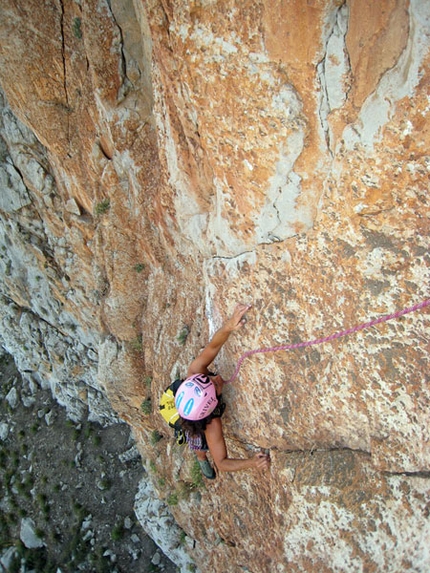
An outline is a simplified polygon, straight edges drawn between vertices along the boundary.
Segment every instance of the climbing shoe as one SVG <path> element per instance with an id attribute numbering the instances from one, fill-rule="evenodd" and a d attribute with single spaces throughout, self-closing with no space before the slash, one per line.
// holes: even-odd
<path id="1" fill-rule="evenodd" d="M 208 479 L 214 479 L 216 478 L 216 474 L 213 468 L 210 464 L 208 460 L 202 461 L 198 460 L 201 470 L 204 476 Z"/>

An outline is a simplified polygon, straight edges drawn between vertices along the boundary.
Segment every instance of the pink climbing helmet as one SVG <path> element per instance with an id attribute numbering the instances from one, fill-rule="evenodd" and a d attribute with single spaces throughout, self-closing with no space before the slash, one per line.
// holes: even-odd
<path id="1" fill-rule="evenodd" d="M 188 420 L 195 421 L 201 420 L 213 412 L 218 403 L 215 386 L 207 375 L 203 374 L 196 374 L 187 378 L 179 387 L 176 393 L 175 400 L 175 405 L 178 412 L 181 417 Z"/>

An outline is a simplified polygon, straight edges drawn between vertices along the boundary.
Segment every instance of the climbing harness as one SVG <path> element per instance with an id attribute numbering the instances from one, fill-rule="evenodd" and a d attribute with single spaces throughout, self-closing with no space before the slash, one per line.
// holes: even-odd
<path id="1" fill-rule="evenodd" d="M 322 344 L 357 332 L 387 321 L 398 318 L 407 314 L 414 312 L 430 305 L 430 298 L 415 305 L 396 312 L 391 314 L 385 315 L 373 320 L 346 330 L 338 332 L 326 337 L 298 343 L 270 347 L 251 350 L 244 353 L 239 359 L 232 377 L 227 382 L 229 383 L 234 381 L 238 375 L 240 369 L 243 362 L 246 358 L 256 354 L 283 351 L 312 346 Z"/>

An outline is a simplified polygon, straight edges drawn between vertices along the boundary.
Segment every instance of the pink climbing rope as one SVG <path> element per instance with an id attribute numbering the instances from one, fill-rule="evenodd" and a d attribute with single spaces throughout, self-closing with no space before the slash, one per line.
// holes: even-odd
<path id="1" fill-rule="evenodd" d="M 243 362 L 246 358 L 259 353 L 265 353 L 283 351 L 313 346 L 325 343 L 357 332 L 387 321 L 398 318 L 407 314 L 414 312 L 430 305 L 430 298 L 415 305 L 396 312 L 391 314 L 385 315 L 373 320 L 346 330 L 338 332 L 326 337 L 298 343 L 270 347 L 251 350 L 244 353 L 239 359 L 232 377 L 227 382 L 233 382 L 236 378 Z"/>

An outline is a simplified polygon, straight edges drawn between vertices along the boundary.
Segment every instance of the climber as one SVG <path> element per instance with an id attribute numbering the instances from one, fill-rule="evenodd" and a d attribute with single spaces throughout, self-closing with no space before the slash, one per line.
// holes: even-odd
<path id="1" fill-rule="evenodd" d="M 246 322 L 244 315 L 252 306 L 238 303 L 232 315 L 214 335 L 209 343 L 193 361 L 188 368 L 187 377 L 179 387 L 175 395 L 175 404 L 180 416 L 181 424 L 186 433 L 188 445 L 195 453 L 203 474 L 207 479 L 213 479 L 217 476 L 207 457 L 207 451 L 209 451 L 216 466 L 219 471 L 235 471 L 253 468 L 264 470 L 268 468 L 270 463 L 269 456 L 260 452 L 248 459 L 229 459 L 223 433 L 221 417 L 225 409 L 225 405 L 222 399 L 222 392 L 224 381 L 220 375 L 209 372 L 208 367 L 213 361 L 232 332 L 241 328 Z"/>

